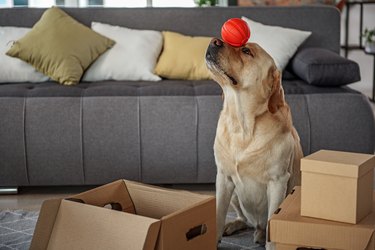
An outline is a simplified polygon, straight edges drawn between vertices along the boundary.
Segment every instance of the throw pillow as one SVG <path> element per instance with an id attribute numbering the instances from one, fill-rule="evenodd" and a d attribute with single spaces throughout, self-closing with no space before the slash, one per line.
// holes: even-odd
<path id="1" fill-rule="evenodd" d="M 238 0 L 238 6 L 286 6 L 303 5 L 324 4 L 331 5 L 335 5 L 337 1 L 333 0 L 266 0 L 268 1 L 260 0 Z"/>
<path id="2" fill-rule="evenodd" d="M 148 30 L 136 30 L 128 28 L 93 22 L 91 28 L 95 31 L 115 41 L 116 43 L 113 48 L 109 50 L 99 57 L 89 68 L 84 75 L 83 81 L 119 80 L 140 80 L 157 81 L 162 79 L 153 73 L 157 59 L 160 54 L 163 42 L 163 38 L 161 32 Z"/>
<path id="3" fill-rule="evenodd" d="M 338 86 L 360 81 L 360 69 L 358 64 L 335 53 L 326 49 L 318 48 L 306 48 L 299 51 L 291 61 L 291 66 L 296 75 L 310 84 L 324 86 Z"/>
<path id="4" fill-rule="evenodd" d="M 158 61 L 155 69 L 155 73 L 163 77 L 171 79 L 199 80 L 204 79 L 210 79 L 210 75 L 205 63 L 205 54 L 208 46 L 211 40 L 209 37 L 192 37 L 173 32 L 166 31 L 163 32 L 164 44 L 162 53 Z"/>
<path id="5" fill-rule="evenodd" d="M 19 59 L 8 56 L 4 53 L 10 48 L 13 41 L 17 40 L 22 37 L 31 30 L 30 28 L 8 27 L 0 27 L 0 60 L 1 64 L 0 71 L 0 82 L 4 83 L 17 82 L 40 82 L 47 81 L 48 77 L 39 72 L 36 71 L 33 67 Z"/>
<path id="6" fill-rule="evenodd" d="M 25 36 L 14 43 L 10 50 L 8 50 L 7 55 L 19 58 L 32 65 L 39 71 L 49 76 L 60 83 L 67 85 L 77 84 L 80 80 L 86 68 L 101 54 L 114 45 L 113 41 L 93 31 L 89 28 L 81 24 L 57 7 L 52 7 L 44 12 L 41 18 Z"/>
<path id="7" fill-rule="evenodd" d="M 273 26 L 265 25 L 261 23 L 254 21 L 245 17 L 241 18 L 246 21 L 251 31 L 251 36 L 248 42 L 253 42 L 259 44 L 266 52 L 272 56 L 277 66 L 280 70 L 284 70 L 290 59 L 294 54 L 297 50 L 300 45 L 312 34 L 308 31 L 303 31 L 295 29 L 285 28 L 277 26 Z"/>

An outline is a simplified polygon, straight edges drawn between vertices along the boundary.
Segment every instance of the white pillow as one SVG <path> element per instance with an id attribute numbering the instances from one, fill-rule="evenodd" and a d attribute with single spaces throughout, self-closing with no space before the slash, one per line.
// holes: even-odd
<path id="1" fill-rule="evenodd" d="M 277 66 L 281 70 L 283 70 L 300 45 L 310 36 L 312 32 L 308 31 L 303 31 L 295 29 L 285 28 L 277 26 L 271 26 L 256 22 L 245 17 L 241 17 L 248 25 L 250 29 L 251 33 L 250 40 L 249 38 L 248 42 L 253 42 L 259 44 L 266 52 L 272 56 Z"/>
<path id="2" fill-rule="evenodd" d="M 99 57 L 89 68 L 83 76 L 83 81 L 121 80 L 140 80 L 157 81 L 162 79 L 153 73 L 154 68 L 158 57 L 161 51 L 163 40 L 161 32 L 148 30 L 137 30 L 116 26 L 94 22 L 92 22 L 91 27 L 93 30 L 109 38 L 113 39 L 116 43 L 113 47 Z"/>
<path id="3" fill-rule="evenodd" d="M 35 70 L 32 66 L 25 62 L 17 58 L 11 57 L 6 55 L 6 53 L 11 47 L 13 42 L 21 38 L 28 32 L 32 29 L 28 28 L 12 27 L 6 27 L 4 26 L 0 28 L 0 82 L 8 82 L 6 83 L 15 82 L 40 82 L 47 81 L 49 78 L 43 74 Z"/>

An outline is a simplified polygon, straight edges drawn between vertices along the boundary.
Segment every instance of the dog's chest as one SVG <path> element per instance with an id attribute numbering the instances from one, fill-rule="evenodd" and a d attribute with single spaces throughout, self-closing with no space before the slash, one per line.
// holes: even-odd
<path id="1" fill-rule="evenodd" d="M 228 176 L 239 178 L 245 177 L 250 178 L 257 182 L 264 183 L 268 182 L 272 176 L 280 175 L 285 168 L 290 154 L 292 142 L 291 137 L 288 133 L 275 135 L 269 134 L 254 135 L 253 137 L 243 139 L 239 136 L 233 133 L 225 133 L 225 130 L 218 130 L 216 135 L 214 147 L 215 158 L 218 169 Z"/>
<path id="2" fill-rule="evenodd" d="M 228 176 L 245 176 L 252 177 L 256 180 L 262 182 L 265 178 L 268 167 L 267 159 L 263 157 L 259 157 L 260 153 L 266 154 L 269 152 L 260 152 L 260 146 L 254 141 L 250 143 L 238 140 L 222 140 L 222 138 L 217 136 L 214 147 L 215 154 L 215 158 L 217 163 L 218 168 L 222 171 Z"/>

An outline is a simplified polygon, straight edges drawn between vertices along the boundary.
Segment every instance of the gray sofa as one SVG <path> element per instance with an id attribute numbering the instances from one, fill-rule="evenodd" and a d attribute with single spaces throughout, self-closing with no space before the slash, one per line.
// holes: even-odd
<path id="1" fill-rule="evenodd" d="M 222 106 L 221 89 L 212 81 L 184 81 L 166 79 L 160 82 L 106 82 L 84 83 L 71 87 L 59 85 L 53 82 L 0 84 L 0 186 L 79 185 L 100 184 L 123 178 L 150 183 L 211 183 L 215 182 L 216 168 L 213 155 L 213 144 L 218 116 Z M 207 8 L 182 9 L 178 8 L 114 9 L 93 8 L 79 9 L 64 9 L 68 14 L 88 26 L 94 21 L 138 29 L 169 30 L 189 35 L 219 36 L 221 26 L 228 18 L 246 16 L 263 23 L 312 31 L 312 35 L 300 48 L 317 47 L 339 53 L 340 14 L 335 8 L 320 6 L 308 7 Z M 346 87 L 319 87 L 308 84 L 292 74 L 284 72 L 283 83 L 287 101 L 291 107 L 294 123 L 299 133 L 305 156 L 320 149 L 329 149 L 370 153 L 374 152 L 374 118 L 367 97 Z M 0 26 L 31 27 L 40 17 L 44 9 L 18 9 L 0 9 Z"/>

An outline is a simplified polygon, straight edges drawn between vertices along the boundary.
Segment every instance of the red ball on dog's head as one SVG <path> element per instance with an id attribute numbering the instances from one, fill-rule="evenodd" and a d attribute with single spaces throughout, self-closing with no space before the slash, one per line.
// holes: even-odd
<path id="1" fill-rule="evenodd" d="M 235 47 L 239 47 L 245 45 L 250 37 L 250 30 L 246 22 L 243 20 L 239 18 L 232 18 L 225 22 L 222 27 L 221 32 L 222 39 L 227 43 Z"/>

